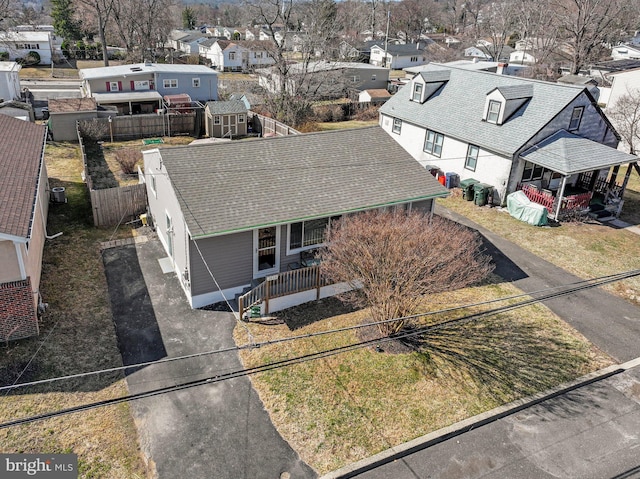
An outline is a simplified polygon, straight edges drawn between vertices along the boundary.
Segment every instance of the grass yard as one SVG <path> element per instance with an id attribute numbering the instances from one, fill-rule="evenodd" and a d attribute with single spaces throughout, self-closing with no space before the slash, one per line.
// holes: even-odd
<path id="1" fill-rule="evenodd" d="M 347 120 L 349 121 L 331 122 L 322 122 L 316 123 L 318 131 L 330 131 L 348 129 L 360 128 L 370 126 L 374 126 L 378 125 L 378 120 L 371 120 L 367 121 L 357 120 Z"/>
<path id="2" fill-rule="evenodd" d="M 365 348 L 252 376 L 252 381 L 280 433 L 316 471 L 322 474 L 533 392 L 544 390 L 611 364 L 611 360 L 544 307 L 537 305 L 468 324 L 448 327 L 424 336 L 420 353 L 414 350 L 393 354 Z M 268 324 L 248 324 L 255 341 L 272 340 L 361 324 L 367 320 L 367 310 L 349 312 L 335 299 L 327 299 L 275 314 L 278 320 Z M 242 351 L 243 364 L 248 367 L 355 343 L 361 340 L 357 332 L 348 331 Z M 508 283 L 494 283 L 431 297 L 424 310 L 437 310 L 520 293 Z M 239 327 L 235 330 L 237 344 L 247 343 L 246 329 Z M 452 317 L 452 312 L 429 317 L 430 322 L 439 322 Z M 283 321 L 290 324 L 308 324 L 292 331 Z"/>
<path id="3" fill-rule="evenodd" d="M 194 140 L 192 137 L 184 136 L 177 136 L 175 137 L 164 137 L 162 144 L 143 145 L 142 140 L 116 141 L 112 143 L 107 141 L 102 143 L 102 148 L 97 144 L 91 142 L 87 142 L 87 152 L 89 168 L 96 189 L 130 185 L 138 183 L 138 174 L 128 175 L 123 172 L 116 158 L 117 151 L 124 149 L 134 149 L 140 151 L 171 146 L 187 145 Z M 142 156 L 137 164 L 142 168 Z"/>
<path id="4" fill-rule="evenodd" d="M 47 241 L 44 252 L 41 294 L 50 307 L 42 318 L 40 337 L 3 344 L 0 354 L 0 376 L 3 384 L 36 380 L 123 365 L 117 345 L 98 242 L 108 240 L 114 231 L 95 229 L 92 225 L 92 216 L 86 188 L 81 179 L 82 162 L 77 144 L 53 143 L 47 146 L 46 160 L 51 186 L 65 186 L 68 204 L 51 205 L 48 224 L 48 234 L 63 232 L 63 236 Z M 147 471 L 139 450 L 136 429 L 127 404 L 53 418 L 17 427 L 0 429 L 0 441 L 3 453 L 77 453 L 79 457 L 79 478 L 147 478 Z M 122 374 L 112 374 L 21 389 L 7 395 L 3 392 L 0 402 L 0 422 L 128 394 Z M 114 237 L 130 237 L 131 230 L 120 229 Z"/>
<path id="5" fill-rule="evenodd" d="M 562 223 L 560 227 L 535 227 L 512 218 L 505 210 L 501 211 L 496 208 L 480 207 L 475 206 L 473 201 L 464 201 L 457 189 L 451 197 L 437 200 L 439 203 L 467 217 L 491 231 L 517 244 L 523 248 L 547 260 L 584 279 L 612 274 L 624 271 L 640 268 L 640 237 L 628 231 L 612 228 L 594 221 L 585 223 L 575 222 Z M 636 304 L 640 304 L 640 279 L 634 278 L 605 286 L 608 290 Z M 631 194 L 638 198 L 638 193 L 633 188 L 637 188 L 639 183 L 635 177 Z M 635 206 L 632 201 L 627 201 L 624 206 L 632 211 Z M 625 217 L 629 220 L 639 213 L 632 213 Z"/>
<path id="6" fill-rule="evenodd" d="M 627 187 L 625 191 L 624 204 L 620 219 L 634 225 L 640 225 L 640 175 L 633 169 Z M 621 170 L 622 177 L 618 177 L 621 183 L 626 171 L 626 167 L 622 167 Z"/>

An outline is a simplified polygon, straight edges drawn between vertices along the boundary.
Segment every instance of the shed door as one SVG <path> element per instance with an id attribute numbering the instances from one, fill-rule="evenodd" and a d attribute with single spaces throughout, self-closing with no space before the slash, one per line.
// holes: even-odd
<path id="1" fill-rule="evenodd" d="M 253 272 L 254 278 L 264 277 L 279 272 L 280 238 L 280 226 L 272 226 L 265 228 L 254 230 L 254 262 Z"/>
<path id="2" fill-rule="evenodd" d="M 229 136 L 229 134 L 233 135 L 233 136 L 237 135 L 237 125 L 236 121 L 237 115 L 223 115 L 222 118 L 223 125 L 222 126 L 223 137 Z"/>

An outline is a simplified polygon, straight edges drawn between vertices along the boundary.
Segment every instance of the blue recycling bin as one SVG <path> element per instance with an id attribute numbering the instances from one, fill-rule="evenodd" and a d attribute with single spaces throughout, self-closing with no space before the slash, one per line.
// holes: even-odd
<path id="1" fill-rule="evenodd" d="M 446 179 L 445 184 L 446 188 L 449 189 L 459 186 L 459 176 L 457 173 L 451 172 L 447 172 L 445 175 Z"/>

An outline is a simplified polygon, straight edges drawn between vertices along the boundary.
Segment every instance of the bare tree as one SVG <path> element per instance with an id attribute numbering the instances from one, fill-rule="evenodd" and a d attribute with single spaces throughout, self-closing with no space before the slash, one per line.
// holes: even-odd
<path id="1" fill-rule="evenodd" d="M 372 211 L 345 217 L 331 226 L 327 236 L 328 245 L 321 254 L 321 271 L 334 282 L 345 282 L 355 289 L 345 297 L 347 301 L 370 307 L 372 319 L 378 321 L 403 317 L 415 313 L 426 295 L 461 288 L 485 279 L 493 269 L 489 257 L 481 253 L 479 238 L 469 229 L 439 217 L 432 218 L 420 212 L 389 212 Z M 379 325 L 380 332 L 387 336 L 398 332 L 408 325 L 406 319 Z"/>
<path id="2" fill-rule="evenodd" d="M 428 23 L 433 20 L 436 16 L 434 4 L 430 2 L 422 0 L 403 0 L 400 2 L 391 3 L 391 27 L 393 34 L 401 32 L 403 33 L 407 42 L 413 41 L 416 42 L 421 39 L 422 34 L 426 33 Z"/>
<path id="3" fill-rule="evenodd" d="M 634 156 L 640 149 L 640 88 L 627 90 L 627 93 L 618 98 L 616 102 L 612 107 L 607 109 L 607 114 L 629 149 L 629 152 Z"/>
<path id="4" fill-rule="evenodd" d="M 632 13 L 634 0 L 555 0 L 553 2 L 561 30 L 561 34 L 565 37 L 572 49 L 571 62 L 571 72 L 576 74 L 590 61 L 594 60 L 594 55 L 603 44 L 610 44 L 618 40 L 621 33 L 630 23 L 637 20 Z"/>
<path id="5" fill-rule="evenodd" d="M 514 31 L 516 24 L 516 8 L 513 2 L 498 2 L 488 5 L 483 11 L 483 21 L 479 30 L 480 35 L 488 37 L 491 43 L 490 45 L 482 46 L 478 46 L 496 61 L 500 60 L 505 45 Z"/>
<path id="6" fill-rule="evenodd" d="M 78 14 L 81 8 L 90 15 L 85 15 L 86 19 L 93 17 L 100 40 L 102 51 L 104 66 L 108 66 L 109 64 L 107 48 L 107 42 L 106 35 L 108 22 L 110 21 L 115 5 L 115 0 L 78 0 Z"/>

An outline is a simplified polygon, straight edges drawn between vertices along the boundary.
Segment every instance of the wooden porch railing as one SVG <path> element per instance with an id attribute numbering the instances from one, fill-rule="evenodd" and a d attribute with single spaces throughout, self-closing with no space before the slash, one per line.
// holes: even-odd
<path id="1" fill-rule="evenodd" d="M 265 313 L 269 314 L 269 300 L 276 298 L 314 289 L 317 291 L 316 296 L 318 300 L 320 296 L 320 287 L 330 284 L 320 273 L 320 268 L 318 264 L 312 266 L 279 273 L 268 277 L 261 283 L 257 286 L 243 295 L 238 297 L 239 316 L 242 320 L 244 315 L 250 308 L 265 302 Z"/>
<path id="2" fill-rule="evenodd" d="M 529 184 L 519 184 L 517 188 L 523 191 L 529 200 L 545 207 L 549 213 L 553 213 L 557 203 L 557 197 L 551 193 L 539 190 L 537 187 Z M 588 207 L 592 198 L 592 192 L 585 192 L 580 194 L 570 195 L 563 198 L 563 202 L 561 208 L 561 212 L 569 210 L 583 209 Z"/>

